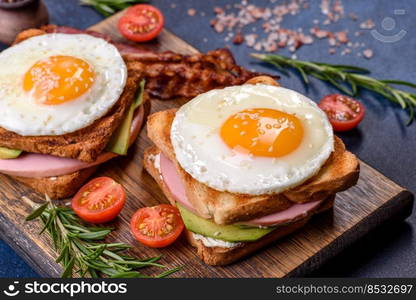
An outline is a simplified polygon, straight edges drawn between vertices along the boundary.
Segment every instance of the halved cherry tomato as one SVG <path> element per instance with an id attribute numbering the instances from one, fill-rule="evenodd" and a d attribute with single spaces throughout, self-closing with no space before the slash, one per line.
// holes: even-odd
<path id="1" fill-rule="evenodd" d="M 112 220 L 119 214 L 125 204 L 126 198 L 125 192 L 122 186 L 112 179 L 108 177 L 100 177 L 92 180 L 82 187 L 74 197 L 72 201 L 72 208 L 77 215 L 84 220 L 91 223 L 104 223 Z"/>
<path id="2" fill-rule="evenodd" d="M 327 115 L 331 124 L 332 124 L 334 131 L 347 131 L 352 129 L 356 127 L 361 121 L 364 117 L 365 113 L 365 109 L 363 105 L 358 101 L 350 97 L 338 94 L 333 94 L 325 96 L 320 102 L 319 106 Z"/>
<path id="3" fill-rule="evenodd" d="M 126 12 L 125 15 L 121 17 L 118 24 L 118 28 L 121 34 L 128 39 L 134 41 L 139 42 L 143 42 L 148 41 L 155 38 L 160 33 L 163 28 L 164 24 L 164 18 L 161 12 L 155 7 L 151 5 L 143 4 L 139 4 L 129 8 Z"/>
<path id="4" fill-rule="evenodd" d="M 150 247 L 159 248 L 167 246 L 173 243 L 180 235 L 184 228 L 184 224 L 179 211 L 176 207 L 166 204 L 162 204 L 157 206 L 141 208 L 135 213 L 131 221 L 130 227 L 133 234 L 138 241 Z"/>

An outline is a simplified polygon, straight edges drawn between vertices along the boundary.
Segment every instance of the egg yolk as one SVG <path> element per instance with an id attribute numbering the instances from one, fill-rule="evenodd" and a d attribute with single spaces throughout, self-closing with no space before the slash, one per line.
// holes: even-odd
<path id="1" fill-rule="evenodd" d="M 277 110 L 271 109 L 258 108 L 244 110 L 229 117 L 222 126 L 220 130 L 220 135 L 225 144 L 229 147 L 239 152 L 256 156 L 271 157 L 280 157 L 289 154 L 298 148 L 302 141 L 304 133 L 303 127 L 300 120 L 296 116 Z"/>
<path id="2" fill-rule="evenodd" d="M 56 105 L 75 100 L 87 92 L 95 82 L 95 73 L 91 65 L 82 59 L 70 56 L 52 56 L 37 62 L 25 73 L 23 81 L 23 89 L 31 94 L 37 102 L 47 105 Z"/>

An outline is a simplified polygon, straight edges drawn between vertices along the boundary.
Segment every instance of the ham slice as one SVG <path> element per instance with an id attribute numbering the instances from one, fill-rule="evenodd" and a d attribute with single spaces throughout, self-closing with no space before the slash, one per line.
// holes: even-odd
<path id="1" fill-rule="evenodd" d="M 272 214 L 242 223 L 246 225 L 264 226 L 268 226 L 282 224 L 295 221 L 300 218 L 306 216 L 307 213 L 318 206 L 322 201 L 315 201 L 301 204 L 294 204 L 289 208 L 285 210 Z"/>
<path id="2" fill-rule="evenodd" d="M 42 154 L 26 153 L 15 159 L 0 160 L 0 173 L 2 173 L 13 176 L 18 176 L 32 178 L 38 178 L 58 176 L 69 174 L 90 167 L 103 163 L 117 156 L 118 155 L 114 153 L 107 152 L 100 155 L 96 161 L 92 163 L 86 163 L 75 159 L 65 158 Z M 130 145 L 132 144 L 139 134 L 141 126 L 143 122 L 144 114 L 143 106 L 140 106 L 132 122 L 130 134 Z"/>
<path id="3" fill-rule="evenodd" d="M 160 166 L 157 166 L 165 183 L 169 189 L 175 200 L 194 213 L 196 213 L 196 211 L 189 199 L 187 198 L 185 188 L 173 162 L 168 159 L 163 153 L 160 153 Z M 306 215 L 310 211 L 318 206 L 323 201 L 315 201 L 302 204 L 294 204 L 289 208 L 285 210 L 259 218 L 244 222 L 245 225 L 258 226 L 272 226 L 286 223 L 294 221 Z"/>
<path id="4" fill-rule="evenodd" d="M 17 176 L 31 178 L 37 178 L 59 176 L 72 173 L 107 161 L 117 155 L 113 153 L 105 153 L 99 156 L 95 162 L 89 163 L 82 162 L 75 159 L 65 158 L 42 154 L 26 153 L 15 159 L 0 160 L 0 173 L 2 173 L 13 176 Z"/>
<path id="5" fill-rule="evenodd" d="M 187 198 L 185 188 L 180 178 L 175 166 L 172 161 L 170 161 L 163 153 L 159 153 L 159 161 L 160 165 L 159 167 L 163 180 L 169 189 L 175 200 L 181 204 L 187 209 L 194 213 L 197 213 L 193 206 Z"/>

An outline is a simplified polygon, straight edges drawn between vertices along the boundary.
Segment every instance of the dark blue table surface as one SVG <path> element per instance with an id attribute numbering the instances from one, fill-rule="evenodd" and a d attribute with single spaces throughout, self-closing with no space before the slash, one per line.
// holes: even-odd
<path id="1" fill-rule="evenodd" d="M 352 40 L 362 42 L 374 50 L 375 56 L 370 60 L 351 55 L 328 55 L 327 41 L 319 41 L 310 46 L 305 46 L 296 53 L 299 59 L 322 61 L 333 63 L 358 65 L 372 70 L 373 75 L 379 78 L 392 78 L 416 82 L 416 28 L 413 21 L 416 14 L 416 2 L 411 0 L 394 1 L 384 0 L 365 1 L 359 0 L 344 1 L 346 14 L 353 12 L 359 16 L 359 21 L 355 22 L 348 18 L 330 26 L 332 30 L 350 29 Z M 416 191 L 415 151 L 416 147 L 416 123 L 408 127 L 404 125 L 407 115 L 396 106 L 369 93 L 360 96 L 367 109 L 367 115 L 357 130 L 341 135 L 348 148 L 366 162 L 412 192 Z M 312 275 L 326 277 L 336 276 L 355 277 L 416 277 L 416 218 L 413 214 L 406 222 L 382 227 L 355 244 Z M 166 17 L 166 27 L 202 51 L 207 51 L 212 49 L 229 45 L 239 63 L 251 69 L 262 71 L 274 72 L 276 71 L 256 63 L 247 55 L 254 50 L 242 45 L 236 46 L 224 41 L 224 35 L 215 34 L 209 25 L 209 20 L 214 17 L 213 7 L 241 1 L 222 0 L 212 1 L 175 0 L 171 1 L 155 0 L 151 2 L 160 8 Z M 45 0 L 50 12 L 52 23 L 82 28 L 86 28 L 102 20 L 101 16 L 92 9 L 79 6 L 77 0 Z M 0 240 L 0 277 L 33 277 L 38 276 L 10 247 Z M 281 82 L 284 86 L 306 94 L 314 100 L 319 100 L 323 95 L 334 92 L 334 89 L 316 80 L 312 80 L 312 87 L 306 89 L 297 75 L 289 77 L 283 76 Z M 370 18 L 374 20 L 376 27 L 381 33 L 391 35 L 404 29 L 407 33 L 403 39 L 395 43 L 383 43 L 373 38 L 368 32 L 363 37 L 354 37 L 352 33 L 358 30 L 359 23 Z M 295 29 L 300 28 L 309 29 L 314 19 L 324 20 L 319 8 L 319 1 L 310 1 L 310 8 L 297 16 L 288 17 L 284 22 L 285 27 Z M 382 22 L 387 16 L 396 20 L 396 28 L 389 32 L 383 31 Z M 270 0 L 249 1 L 261 5 L 272 5 Z M 189 16 L 186 11 L 190 8 L 196 8 L 197 16 Z M 393 15 L 396 9 L 404 9 L 406 14 L 398 16 Z M 281 50 L 281 54 L 289 54 L 287 50 Z M 205 16 L 201 16 L 200 12 L 205 12 Z"/>

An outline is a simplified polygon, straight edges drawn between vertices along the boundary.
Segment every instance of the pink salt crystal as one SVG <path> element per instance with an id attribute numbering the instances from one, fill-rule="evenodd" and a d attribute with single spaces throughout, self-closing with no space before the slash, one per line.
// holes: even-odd
<path id="1" fill-rule="evenodd" d="M 189 8 L 187 12 L 189 16 L 195 16 L 196 14 L 196 10 L 192 8 Z"/>
<path id="2" fill-rule="evenodd" d="M 314 40 L 313 39 L 311 36 L 307 35 L 302 35 L 301 38 L 303 44 L 312 44 Z"/>
<path id="3" fill-rule="evenodd" d="M 275 52 L 278 48 L 277 49 L 277 44 L 274 42 L 269 42 L 271 43 L 267 43 L 265 49 L 268 52 Z"/>
<path id="4" fill-rule="evenodd" d="M 220 7 L 214 7 L 214 9 L 213 9 L 215 14 L 224 14 L 225 13 L 224 10 Z"/>
<path id="5" fill-rule="evenodd" d="M 328 42 L 330 46 L 335 46 L 336 44 L 336 39 L 333 37 L 329 37 Z"/>
<path id="6" fill-rule="evenodd" d="M 336 36 L 339 42 L 343 43 L 347 43 L 349 41 L 348 38 L 347 33 L 344 31 L 340 32 L 335 33 Z"/>
<path id="7" fill-rule="evenodd" d="M 242 32 L 236 32 L 238 33 L 234 36 L 233 40 L 233 43 L 237 45 L 242 44 L 244 41 L 244 39 L 241 33 Z"/>
<path id="8" fill-rule="evenodd" d="M 282 40 L 278 42 L 278 47 L 281 48 L 285 48 L 287 45 L 287 41 L 286 40 Z"/>
<path id="9" fill-rule="evenodd" d="M 372 58 L 374 54 L 373 51 L 374 50 L 368 49 L 367 49 L 363 51 L 363 54 L 365 58 L 370 59 Z"/>
<path id="10" fill-rule="evenodd" d="M 375 26 L 374 22 L 370 19 L 369 19 L 365 21 L 360 24 L 360 28 L 363 29 L 371 29 L 375 27 Z"/>
<path id="11" fill-rule="evenodd" d="M 333 11 L 339 14 L 339 15 L 343 15 L 344 13 L 344 8 L 341 1 L 339 0 L 335 0 L 334 4 L 333 5 Z"/>
<path id="12" fill-rule="evenodd" d="M 312 33 L 310 34 L 316 35 L 314 36 L 320 39 L 327 38 L 329 36 L 329 32 L 328 31 L 319 29 L 319 27 L 313 27 L 314 28 L 311 28 L 310 32 Z"/>
<path id="13" fill-rule="evenodd" d="M 219 22 L 215 22 L 214 26 L 214 30 L 219 33 L 222 33 L 224 31 L 225 27 L 223 23 Z"/>
<path id="14" fill-rule="evenodd" d="M 262 44 L 259 42 L 258 42 L 254 45 L 254 49 L 257 51 L 260 51 L 262 47 Z"/>
<path id="15" fill-rule="evenodd" d="M 248 34 L 246 35 L 245 36 L 245 40 L 248 47 L 253 47 L 255 44 L 257 37 L 257 35 L 255 34 Z"/>

